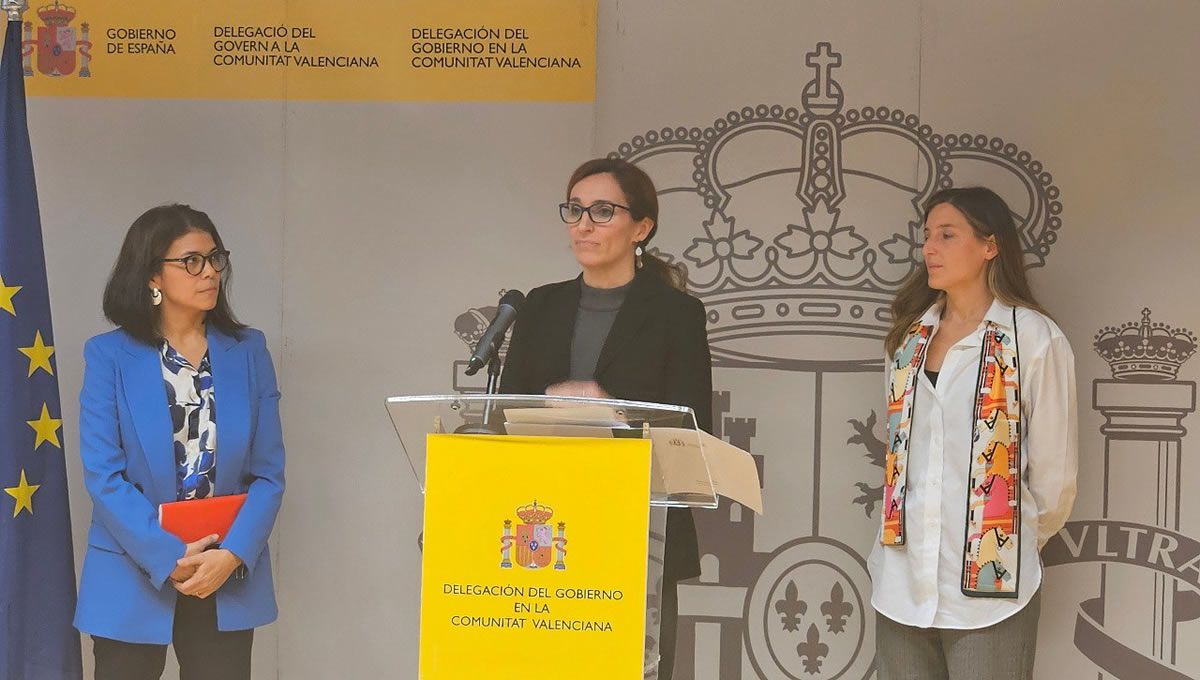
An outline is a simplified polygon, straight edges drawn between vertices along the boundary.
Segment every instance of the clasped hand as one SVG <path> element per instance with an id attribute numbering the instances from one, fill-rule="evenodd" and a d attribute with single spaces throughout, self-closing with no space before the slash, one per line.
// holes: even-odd
<path id="1" fill-rule="evenodd" d="M 184 556 L 177 561 L 177 565 L 170 577 L 173 585 L 177 591 L 183 594 L 200 598 L 206 598 L 216 592 L 243 562 L 227 549 L 207 549 L 220 538 L 215 534 L 186 545 Z"/>

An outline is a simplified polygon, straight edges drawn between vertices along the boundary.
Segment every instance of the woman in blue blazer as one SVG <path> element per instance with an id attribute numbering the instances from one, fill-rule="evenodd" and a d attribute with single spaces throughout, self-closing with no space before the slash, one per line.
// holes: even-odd
<path id="1" fill-rule="evenodd" d="M 228 302 L 229 254 L 208 215 L 183 205 L 166 205 L 146 211 L 129 229 L 104 293 L 104 315 L 119 328 L 88 340 L 84 351 L 86 366 L 80 400 L 80 455 L 93 511 L 74 624 L 94 638 L 97 680 L 159 678 L 164 670 L 167 644 L 174 644 L 182 678 L 249 679 L 253 628 L 272 622 L 277 614 L 267 545 L 284 492 L 284 452 L 278 408 L 279 390 L 263 334 L 236 321 Z M 228 533 L 187 544 L 159 527 L 158 506 L 163 503 L 245 493 L 247 498 Z"/>

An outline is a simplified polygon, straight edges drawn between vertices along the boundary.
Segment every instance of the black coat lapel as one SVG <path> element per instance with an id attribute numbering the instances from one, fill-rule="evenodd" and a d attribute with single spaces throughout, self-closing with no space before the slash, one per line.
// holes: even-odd
<path id="1" fill-rule="evenodd" d="M 581 276 L 556 290 L 547 300 L 546 321 L 542 326 L 546 334 L 544 346 L 547 352 L 544 358 L 548 371 L 548 384 L 540 387 L 544 390 L 549 385 L 565 380 L 569 374 L 571 349 L 581 293 Z"/>
<path id="2" fill-rule="evenodd" d="M 657 282 L 649 275 L 638 273 L 616 317 L 600 353 L 594 373 L 598 377 L 614 359 L 629 345 L 648 318 L 653 309 L 657 291 L 656 286 Z"/>

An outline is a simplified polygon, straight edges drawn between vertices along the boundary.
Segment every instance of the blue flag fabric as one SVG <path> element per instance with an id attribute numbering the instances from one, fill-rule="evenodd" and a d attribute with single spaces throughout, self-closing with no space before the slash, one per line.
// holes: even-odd
<path id="1" fill-rule="evenodd" d="M 80 639 L 72 624 L 76 593 L 60 404 L 45 262 L 26 111 L 24 81 L 21 65 L 21 21 L 9 21 L 0 66 L 0 680 L 77 680 L 82 677 Z"/>

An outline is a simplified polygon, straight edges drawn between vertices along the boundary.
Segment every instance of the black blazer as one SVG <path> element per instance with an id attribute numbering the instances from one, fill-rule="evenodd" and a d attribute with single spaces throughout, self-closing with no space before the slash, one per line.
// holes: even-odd
<path id="1" fill-rule="evenodd" d="M 593 379 L 614 398 L 686 405 L 694 410 L 698 426 L 711 433 L 712 407 L 711 362 L 703 303 L 650 274 L 638 272 L 602 348 Z M 581 293 L 581 278 L 536 287 L 530 292 L 516 320 L 501 379 L 501 392 L 513 394 L 544 394 L 547 387 L 568 379 L 571 344 Z M 668 513 L 664 582 L 671 583 L 699 575 L 699 558 L 695 526 L 690 510 L 673 508 Z"/>

